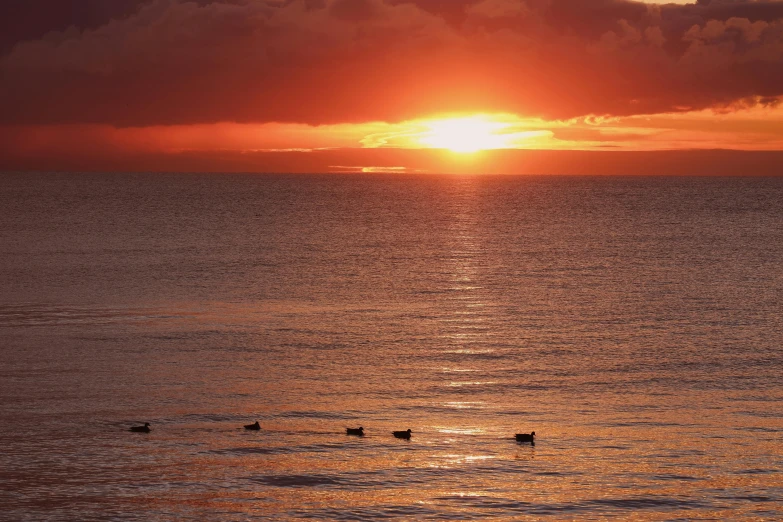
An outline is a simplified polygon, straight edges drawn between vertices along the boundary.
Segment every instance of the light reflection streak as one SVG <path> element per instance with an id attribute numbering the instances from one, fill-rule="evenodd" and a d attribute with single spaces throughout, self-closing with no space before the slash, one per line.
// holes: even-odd
<path id="1" fill-rule="evenodd" d="M 444 427 L 435 427 L 436 431 L 440 433 L 455 435 L 476 435 L 485 433 L 485 430 L 480 428 L 466 428 Z"/>
<path id="2" fill-rule="evenodd" d="M 469 455 L 449 454 L 440 456 L 451 464 L 466 464 L 474 462 L 478 462 L 492 460 L 497 460 L 499 457 L 488 455 Z"/>
<path id="3" fill-rule="evenodd" d="M 456 402 L 448 402 L 443 404 L 444 406 L 455 409 L 465 410 L 470 409 L 484 409 L 485 407 L 484 402 L 462 402 L 464 403 Z"/>
<path id="4" fill-rule="evenodd" d="M 465 348 L 467 349 L 448 350 L 443 353 L 452 354 L 478 355 L 483 355 L 495 353 L 495 349 L 469 349 Z M 466 336 L 466 334 L 459 334 L 460 338 Z"/>

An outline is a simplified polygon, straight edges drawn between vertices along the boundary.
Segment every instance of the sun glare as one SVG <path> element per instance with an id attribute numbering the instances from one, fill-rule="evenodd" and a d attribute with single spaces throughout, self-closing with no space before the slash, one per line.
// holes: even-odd
<path id="1" fill-rule="evenodd" d="M 425 124 L 427 129 L 418 139 L 421 144 L 428 148 L 436 148 L 445 149 L 459 153 L 473 153 L 483 150 L 507 148 L 511 147 L 509 135 L 502 132 L 511 125 L 504 122 L 492 121 L 485 117 L 475 116 L 473 117 L 456 118 L 430 121 Z"/>

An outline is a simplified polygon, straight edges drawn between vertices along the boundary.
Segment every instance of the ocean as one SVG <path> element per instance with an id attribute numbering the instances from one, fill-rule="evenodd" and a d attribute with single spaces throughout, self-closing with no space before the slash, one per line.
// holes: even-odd
<path id="1" fill-rule="evenodd" d="M 431 520 L 780 520 L 783 510 L 783 178 L 557 177 L 390 175 L 4 174 L 0 181 L 0 520 L 200 519 Z M 514 434 L 536 431 L 536 445 L 515 442 Z M 150 422 L 151 433 L 131 433 L 129 427 Z M 412 429 L 411 440 L 395 439 L 391 431 Z M 346 436 L 346 428 L 361 426 L 365 437 Z M 258 419 L 261 431 L 242 429 Z"/>

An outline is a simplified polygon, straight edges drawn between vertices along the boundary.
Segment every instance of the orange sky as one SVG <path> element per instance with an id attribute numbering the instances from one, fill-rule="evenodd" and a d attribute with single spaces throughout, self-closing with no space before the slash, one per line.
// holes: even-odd
<path id="1" fill-rule="evenodd" d="M 469 172 L 540 173 L 640 173 L 650 171 L 649 160 L 658 156 L 664 169 L 677 156 L 673 151 L 702 151 L 685 162 L 694 175 L 726 170 L 725 157 L 710 150 L 748 151 L 739 157 L 756 156 L 756 173 L 783 174 L 776 151 L 783 151 L 783 2 L 776 0 L 649 1 L 619 0 L 272 0 L 122 0 L 115 3 L 69 0 L 10 0 L 1 10 L 0 72 L 0 170 L 144 170 Z M 559 154 L 532 154 L 533 150 L 575 152 Z M 608 163 L 594 159 L 623 152 Z"/>

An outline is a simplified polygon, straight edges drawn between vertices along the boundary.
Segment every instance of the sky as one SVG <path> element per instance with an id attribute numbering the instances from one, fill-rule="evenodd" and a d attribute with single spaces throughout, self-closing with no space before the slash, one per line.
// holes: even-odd
<path id="1" fill-rule="evenodd" d="M 707 0 L 674 2 L 627 0 L 102 0 L 4 0 L 0 6 L 0 170 L 287 172 L 417 172 L 581 174 L 783 174 L 783 0 Z"/>

